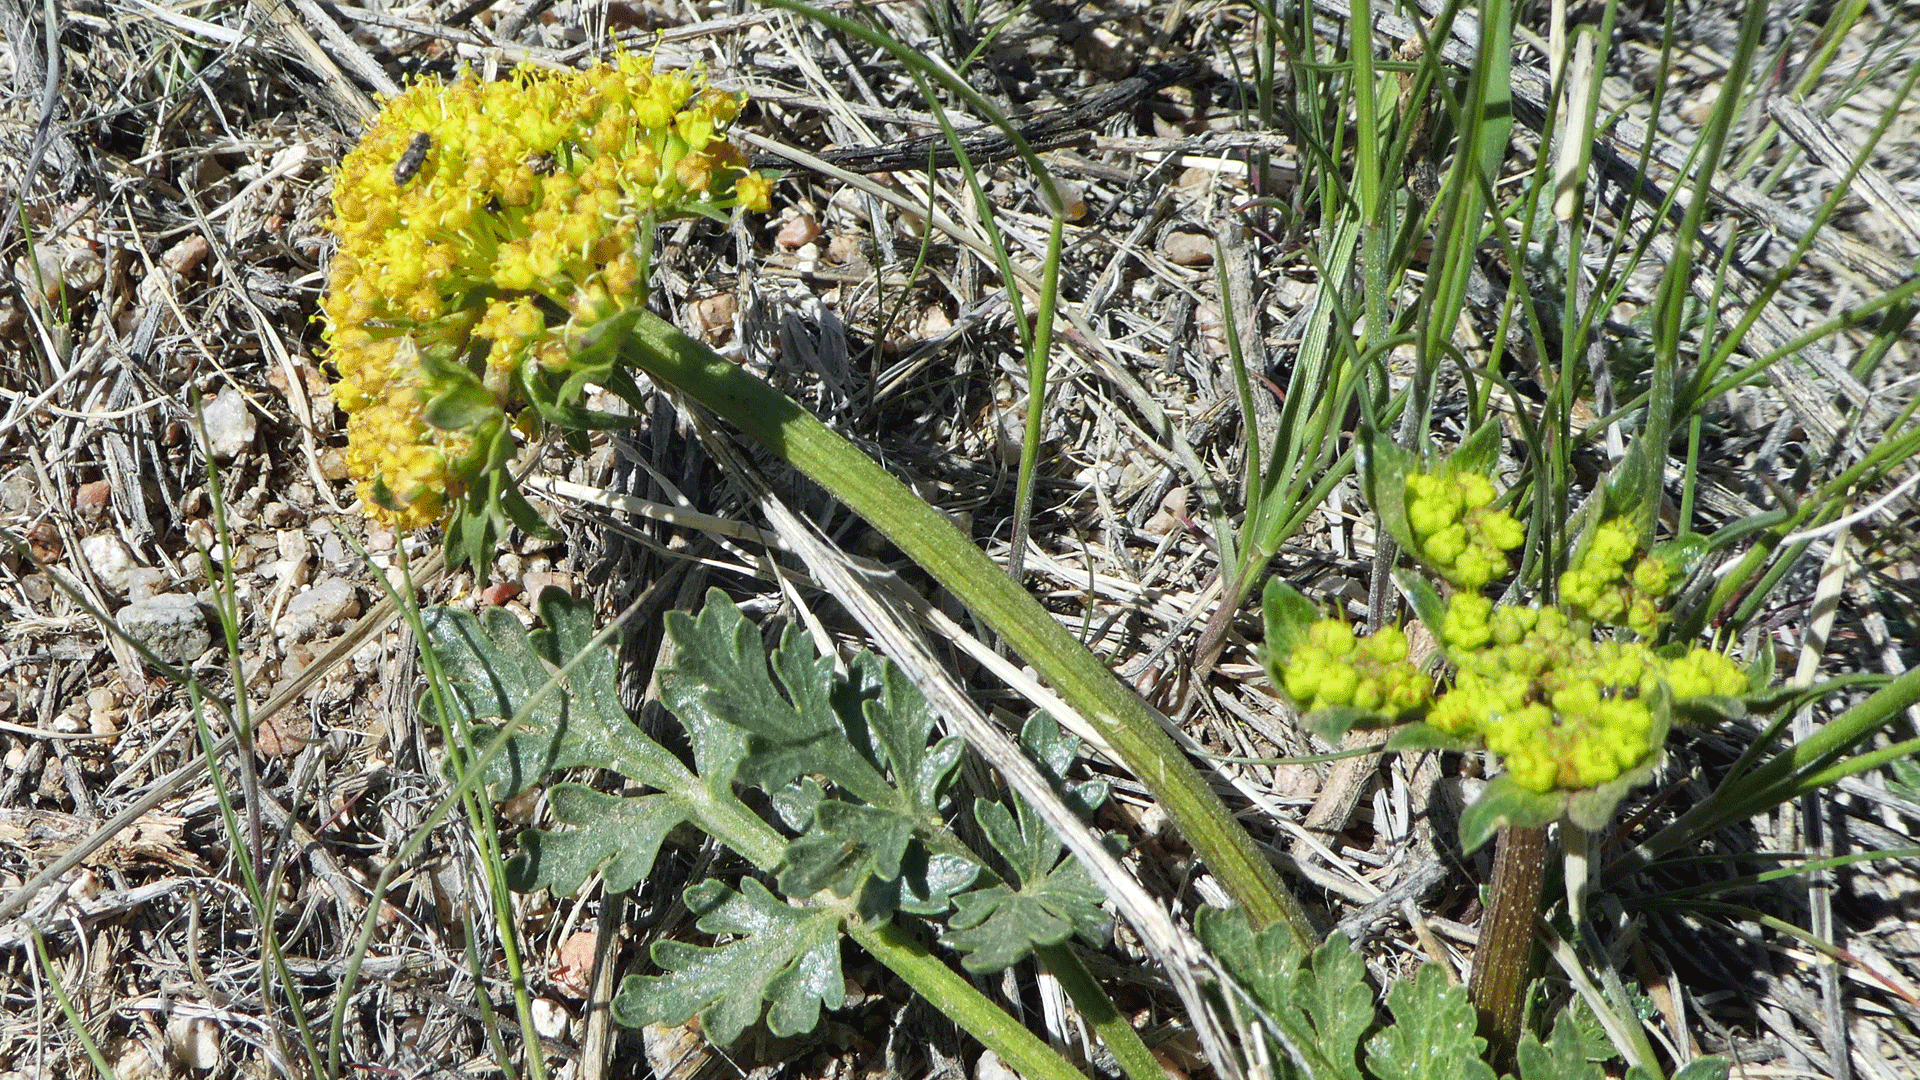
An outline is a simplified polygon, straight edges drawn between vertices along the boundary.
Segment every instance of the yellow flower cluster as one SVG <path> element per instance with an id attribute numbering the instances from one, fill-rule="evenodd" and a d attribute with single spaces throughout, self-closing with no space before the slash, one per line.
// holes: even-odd
<path id="1" fill-rule="evenodd" d="M 1408 660 L 1408 642 L 1399 627 L 1383 627 L 1365 639 L 1357 639 L 1349 625 L 1340 619 L 1324 619 L 1308 626 L 1306 640 L 1290 654 L 1278 680 L 1290 698 L 1306 711 L 1337 707 L 1349 707 L 1395 719 L 1413 714 L 1428 706 L 1432 697 L 1432 680 Z"/>
<path id="2" fill-rule="evenodd" d="M 1460 472 L 1449 475 L 1411 474 L 1406 479 L 1406 512 L 1416 543 L 1415 554 L 1454 586 L 1471 590 L 1483 587 L 1508 570 L 1505 552 L 1521 545 L 1525 537 L 1524 527 L 1506 511 L 1490 507 L 1496 494 L 1490 479 L 1476 473 Z"/>
<path id="3" fill-rule="evenodd" d="M 767 209 L 772 181 L 746 169 L 742 155 L 721 137 L 744 100 L 706 87 L 698 74 L 656 73 L 647 57 L 626 55 L 583 73 L 522 68 L 507 80 L 482 84 L 468 72 L 449 84 L 422 80 L 391 100 L 336 175 L 330 227 L 340 238 L 323 307 L 332 357 L 340 373 L 335 399 L 349 415 L 349 468 L 368 507 L 409 528 L 435 523 L 500 459 L 505 430 L 529 404 L 523 382 L 564 365 L 580 332 L 645 300 L 639 229 L 648 216 L 719 215 L 733 208 Z"/>
<path id="4" fill-rule="evenodd" d="M 1559 580 L 1562 603 L 1578 617 L 1604 625 L 1623 625 L 1644 637 L 1653 637 L 1663 620 L 1659 604 L 1676 583 L 1674 574 L 1664 562 L 1640 551 L 1636 532 L 1631 521 L 1616 519 L 1600 523 L 1577 565 L 1562 574 Z"/>
<path id="5" fill-rule="evenodd" d="M 1268 586 L 1268 643 L 1293 642 L 1284 656 L 1270 650 L 1265 660 L 1278 688 L 1305 712 L 1358 709 L 1362 723 L 1419 719 L 1446 736 L 1478 742 L 1501 757 L 1515 784 L 1536 793 L 1590 789 L 1620 778 L 1654 759 L 1665 724 L 1652 707 L 1662 686 L 1673 704 L 1746 695 L 1749 677 L 1730 658 L 1709 648 L 1655 650 L 1647 641 L 1596 640 L 1596 623 L 1626 624 L 1650 640 L 1667 616 L 1655 602 L 1672 589 L 1678 577 L 1667 563 L 1641 550 L 1639 532 L 1628 518 L 1601 522 L 1575 566 L 1561 580 L 1561 606 L 1543 608 L 1497 603 L 1477 591 L 1505 566 L 1505 552 L 1523 541 L 1521 525 L 1508 514 L 1491 509 L 1496 493 L 1486 476 L 1445 472 L 1407 477 L 1405 507 L 1416 554 L 1455 586 L 1443 609 L 1422 606 L 1453 670 L 1450 683 L 1439 688 L 1408 661 L 1405 636 L 1392 628 L 1358 640 L 1344 621 L 1314 618 L 1311 605 L 1288 588 Z"/>
<path id="6" fill-rule="evenodd" d="M 1558 609 L 1495 605 L 1480 596 L 1459 594 L 1450 602 L 1440 633 L 1457 668 L 1453 685 L 1427 714 L 1426 723 L 1448 734 L 1479 737 L 1500 756 L 1518 784 L 1535 792 L 1589 788 L 1611 780 L 1645 762 L 1653 753 L 1653 718 L 1647 699 L 1663 681 L 1676 702 L 1711 695 L 1736 697 L 1746 690 L 1746 676 L 1732 660 L 1711 649 L 1695 648 L 1675 659 L 1664 658 L 1643 642 L 1594 641 Z"/>

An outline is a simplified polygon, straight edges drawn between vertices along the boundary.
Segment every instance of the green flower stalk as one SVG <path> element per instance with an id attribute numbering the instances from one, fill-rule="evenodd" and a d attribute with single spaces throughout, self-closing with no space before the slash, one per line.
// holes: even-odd
<path id="1" fill-rule="evenodd" d="M 587 383 L 610 375 L 573 364 L 574 347 L 584 329 L 645 302 L 642 228 L 655 218 L 767 208 L 772 181 L 745 169 L 743 156 L 721 137 L 745 98 L 706 88 L 700 74 L 656 73 L 647 57 L 620 55 L 614 63 L 578 73 L 521 68 L 508 80 L 484 84 L 467 72 L 448 84 L 423 79 L 389 101 L 336 175 L 330 228 L 340 238 L 323 307 L 331 356 L 339 372 L 335 399 L 349 415 L 347 464 L 367 511 L 405 529 L 435 525 L 471 495 L 486 503 L 518 498 L 497 479 L 512 452 L 514 427 L 530 434 L 546 421 L 586 427 L 593 418 L 573 408 Z"/>

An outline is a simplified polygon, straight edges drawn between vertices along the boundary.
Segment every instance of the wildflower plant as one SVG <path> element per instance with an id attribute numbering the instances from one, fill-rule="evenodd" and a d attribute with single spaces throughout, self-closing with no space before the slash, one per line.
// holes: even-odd
<path id="1" fill-rule="evenodd" d="M 1499 502 L 1489 473 L 1496 429 L 1488 424 L 1451 456 L 1422 471 L 1404 450 L 1370 445 L 1366 479 L 1387 531 L 1443 584 L 1444 594 L 1418 574 L 1401 574 L 1399 584 L 1439 643 L 1444 672 L 1428 674 L 1409 660 L 1404 632 L 1386 626 L 1361 639 L 1342 620 L 1320 618 L 1313 604 L 1278 579 L 1266 591 L 1267 663 L 1276 686 L 1330 735 L 1358 726 L 1416 722 L 1396 738 L 1395 746 L 1482 747 L 1498 756 L 1506 770 L 1462 821 L 1463 842 L 1475 848 L 1503 824 L 1545 824 L 1565 814 L 1584 829 L 1601 826 L 1625 792 L 1651 775 L 1676 708 L 1719 716 L 1737 713 L 1755 681 L 1717 649 L 1682 644 L 1655 646 L 1667 618 L 1663 604 L 1683 578 L 1686 544 L 1648 545 L 1649 523 L 1617 493 L 1577 546 L 1570 567 L 1558 577 L 1558 603 L 1496 603 L 1480 590 L 1509 571 L 1506 554 L 1525 540 L 1523 527 Z"/>
<path id="2" fill-rule="evenodd" d="M 407 530 L 448 522 L 448 547 L 479 568 L 510 522 L 537 533 L 545 529 L 506 471 L 517 441 L 550 425 L 571 433 L 630 422 L 581 407 L 589 383 L 631 392 L 631 378 L 605 354 L 579 348 L 587 328 L 646 303 L 648 242 L 654 220 L 693 214 L 722 219 L 736 208 L 766 210 L 772 187 L 723 136 L 745 99 L 707 87 L 700 73 L 658 72 L 648 57 L 627 54 L 583 72 L 521 68 L 508 79 L 483 84 L 469 71 L 448 82 L 423 78 L 389 101 L 336 175 L 330 228 L 339 238 L 323 308 L 330 355 L 339 372 L 335 400 L 349 414 L 347 466 L 369 511 Z"/>

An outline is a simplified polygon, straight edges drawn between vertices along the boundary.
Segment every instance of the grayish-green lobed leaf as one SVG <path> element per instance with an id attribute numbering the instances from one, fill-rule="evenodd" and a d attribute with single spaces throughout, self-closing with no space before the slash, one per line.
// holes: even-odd
<path id="1" fill-rule="evenodd" d="M 998 972 L 1026 957 L 1036 945 L 1057 945 L 1077 934 L 1093 942 L 1104 937 L 1107 919 L 1101 907 L 1103 894 L 1076 859 L 1061 860 L 1062 845 L 1022 800 L 1016 799 L 1019 821 L 1000 803 L 976 802 L 973 812 L 983 831 L 1008 863 L 1017 884 L 999 884 L 955 896 L 955 912 L 943 942 L 963 954 L 962 965 L 974 972 Z"/>
<path id="2" fill-rule="evenodd" d="M 807 896 L 826 888 L 839 896 L 850 896 L 869 876 L 888 881 L 899 877 L 904 856 L 914 836 L 913 819 L 889 809 L 828 799 L 817 806 L 812 829 L 789 845 L 778 877 L 781 890 L 791 896 Z"/>
<path id="3" fill-rule="evenodd" d="M 1493 1080 L 1495 1073 L 1481 1058 L 1486 1042 L 1475 1034 L 1476 1017 L 1465 988 L 1449 984 L 1439 966 L 1431 964 L 1421 967 L 1414 979 L 1397 981 L 1388 992 L 1387 1004 L 1395 1022 L 1367 1041 L 1367 1064 L 1378 1080 Z"/>
<path id="4" fill-rule="evenodd" d="M 840 916 L 828 909 L 789 906 L 753 879 L 747 879 L 739 892 L 711 879 L 687 890 L 685 900 L 702 931 L 735 939 L 709 948 L 665 940 L 653 945 L 652 957 L 666 975 L 627 977 L 613 1002 L 614 1016 L 624 1025 L 681 1024 L 697 1015 L 709 1040 L 718 1045 L 730 1044 L 765 1011 L 767 1026 L 775 1035 L 786 1036 L 813 1030 L 822 1008 L 837 1009 L 845 1004 L 845 986 L 839 958 Z"/>
<path id="5" fill-rule="evenodd" d="M 1598 1064 L 1589 1061 L 1584 1043 L 1570 1012 L 1563 1012 L 1555 1024 L 1549 1043 L 1544 1045 L 1530 1032 L 1523 1034 L 1516 1049 L 1516 1062 L 1519 1080 L 1604 1080 L 1605 1070 Z"/>
<path id="6" fill-rule="evenodd" d="M 542 697 L 494 760 L 488 775 L 501 799 L 518 793 L 555 770 L 583 766 L 611 768 L 652 787 L 670 789 L 686 784 L 690 775 L 677 759 L 646 737 L 620 707 L 614 658 L 610 650 L 598 647 L 574 665 L 564 684 Z M 591 603 L 572 599 L 560 589 L 547 589 L 536 601 L 546 628 L 530 634 L 509 611 L 488 609 L 484 622 L 465 612 L 433 607 L 422 614 L 428 642 L 449 679 L 458 705 L 474 720 L 511 718 L 551 682 L 557 671 L 587 649 L 594 633 Z M 728 757 L 736 760 L 743 747 L 736 734 L 716 731 L 704 748 L 696 731 L 696 749 L 714 760 L 700 762 L 704 773 L 712 766 L 725 774 Z"/>
<path id="7" fill-rule="evenodd" d="M 863 702 L 863 719 L 874 740 L 884 753 L 884 765 L 890 769 L 899 798 L 896 804 L 904 813 L 930 823 L 940 820 L 943 802 L 956 774 L 964 744 L 955 736 L 928 743 L 937 721 L 929 704 L 902 670 L 867 652 L 856 658 L 854 667 L 871 669 L 880 694 Z"/>
<path id="8" fill-rule="evenodd" d="M 1084 819 L 1089 819 L 1109 796 L 1109 786 L 1103 779 L 1072 783 L 1066 779 L 1068 771 L 1080 752 L 1079 740 L 1065 730 L 1045 711 L 1035 711 L 1022 726 L 1020 743 L 1027 756 L 1034 761 L 1071 810 Z"/>
<path id="9" fill-rule="evenodd" d="M 547 887 L 569 895 L 594 871 L 604 869 L 610 888 L 627 889 L 648 874 L 664 837 L 681 822 L 700 819 L 703 808 L 736 801 L 731 780 L 746 747 L 744 732 L 694 716 L 686 725 L 701 774 L 697 777 L 631 722 L 621 705 L 611 650 L 594 647 L 592 606 L 551 588 L 537 599 L 543 627 L 529 634 L 509 612 L 490 610 L 484 623 L 470 614 L 437 608 L 424 613 L 429 642 L 450 679 L 459 704 L 474 718 L 510 718 L 577 656 L 564 685 L 538 702 L 495 761 L 490 774 L 501 797 L 517 793 L 557 769 L 587 766 L 614 769 L 662 793 L 621 799 L 577 785 L 556 786 L 552 799 L 554 818 L 565 830 L 523 832 L 522 851 L 510 868 L 510 885 L 523 890 Z"/>
<path id="10" fill-rule="evenodd" d="M 1336 934 L 1303 961 L 1301 951 L 1287 927 L 1277 925 L 1256 933 L 1244 912 L 1205 909 L 1196 926 L 1202 942 L 1219 958 L 1288 1052 L 1274 1056 L 1279 1076 L 1360 1080 L 1359 1043 L 1376 1020 L 1371 987 L 1367 985 L 1364 961 L 1342 934 Z"/>
<path id="11" fill-rule="evenodd" d="M 803 777 L 797 782 L 770 793 L 770 801 L 782 824 L 794 832 L 804 832 L 811 824 L 818 808 L 826 797 L 825 791 L 818 782 L 811 777 Z"/>
<path id="12" fill-rule="evenodd" d="M 1318 1037 L 1318 1042 L 1341 1076 L 1359 1080 L 1357 1056 L 1361 1040 L 1375 1022 L 1372 989 L 1367 985 L 1365 962 L 1343 934 L 1337 933 L 1312 953 L 1310 966 L 1301 970 L 1295 989 L 1296 998 Z"/>
<path id="13" fill-rule="evenodd" d="M 924 847 L 916 845 L 908 849 L 898 878 L 884 880 L 870 878 L 862 895 L 859 907 L 863 917 L 876 922 L 897 911 L 926 916 L 938 916 L 946 913 L 953 903 L 953 894 L 973 884 L 982 870 L 978 863 L 961 855 L 944 852 L 930 857 Z"/>
<path id="14" fill-rule="evenodd" d="M 757 630 L 721 592 L 712 589 L 698 618 L 675 612 L 667 616 L 668 631 L 678 647 L 673 662 L 661 671 L 662 701 L 685 723 L 725 723 L 749 735 L 750 758 L 740 765 L 739 779 L 772 792 L 809 773 L 824 776 L 866 802 L 885 801 L 889 788 L 880 772 L 850 742 L 835 702 L 836 684 L 831 658 L 816 655 L 810 640 L 790 627 L 771 657 L 772 672 Z"/>
<path id="15" fill-rule="evenodd" d="M 825 888 L 840 896 L 855 896 L 873 879 L 885 882 L 898 878 L 915 836 L 943 829 L 943 809 L 964 745 L 951 736 L 930 744 L 936 721 L 923 696 L 899 670 L 864 652 L 852 661 L 847 680 L 836 679 L 830 659 L 817 656 L 810 640 L 790 628 L 770 658 L 762 653 L 757 632 L 720 593 L 712 593 L 698 618 L 671 617 L 669 629 L 678 646 L 675 662 L 661 674 L 662 697 L 682 721 L 732 726 L 747 734 L 748 754 L 736 770 L 740 779 L 768 790 L 784 823 L 803 834 L 789 845 L 779 872 L 778 886 L 790 896 L 809 896 Z M 934 903 L 945 887 L 927 893 L 924 883 L 901 894 L 911 902 Z M 831 793 L 812 778 L 817 775 L 833 782 Z"/>
<path id="16" fill-rule="evenodd" d="M 572 895 L 593 872 L 602 871 L 608 891 L 628 890 L 649 874 L 662 842 L 675 827 L 697 816 L 685 799 L 667 794 L 621 797 L 602 793 L 578 784 L 559 784 L 550 793 L 553 820 L 570 828 L 559 830 L 528 829 L 519 836 L 522 850 L 508 865 L 508 886 L 522 892 L 548 887 L 560 895 Z"/>
<path id="17" fill-rule="evenodd" d="M 1698 1057 L 1685 1065 L 1673 1075 L 1672 1080 L 1728 1080 L 1731 1070 L 1731 1063 L 1727 1058 L 1716 1056 Z M 1635 1066 L 1643 1075 L 1636 1078 L 1630 1069 L 1628 1080 L 1643 1080 L 1647 1071 Z"/>

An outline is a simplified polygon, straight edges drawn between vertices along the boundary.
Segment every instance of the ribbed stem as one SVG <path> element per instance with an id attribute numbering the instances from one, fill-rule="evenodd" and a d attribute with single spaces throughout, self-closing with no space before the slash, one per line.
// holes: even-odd
<path id="1" fill-rule="evenodd" d="M 1488 1062 L 1500 1071 L 1511 1066 L 1522 1023 L 1531 950 L 1547 864 L 1548 849 L 1546 827 L 1507 827 L 1499 829 L 1489 904 L 1483 916 L 1468 989 L 1479 1018 L 1479 1034 L 1488 1040 Z"/>

